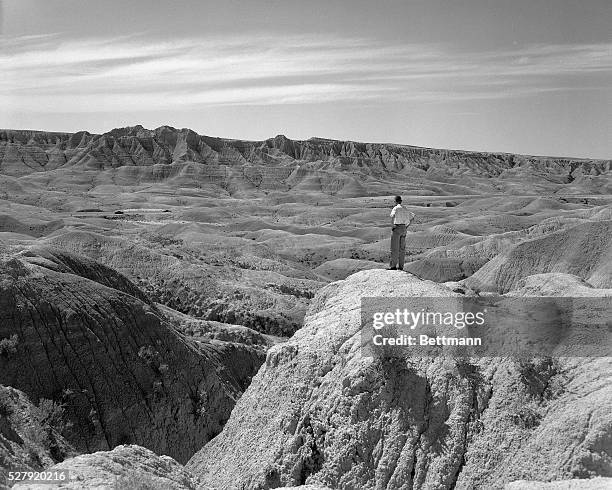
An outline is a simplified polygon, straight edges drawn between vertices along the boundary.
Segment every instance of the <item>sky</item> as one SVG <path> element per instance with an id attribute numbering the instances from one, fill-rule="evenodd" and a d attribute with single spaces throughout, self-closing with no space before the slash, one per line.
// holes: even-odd
<path id="1" fill-rule="evenodd" d="M 293 139 L 319 137 L 443 148 L 612 159 L 612 1 L 608 0 L 222 0 L 104 0 L 0 0 L 0 128 L 103 132 L 132 125 L 187 127 L 205 135 L 258 140 L 281 134 Z"/>

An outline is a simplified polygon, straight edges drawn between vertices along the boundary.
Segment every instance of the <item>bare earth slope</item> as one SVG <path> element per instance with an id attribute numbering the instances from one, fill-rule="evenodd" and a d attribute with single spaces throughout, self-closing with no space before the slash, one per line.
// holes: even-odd
<path id="1" fill-rule="evenodd" d="M 602 475 L 612 476 L 611 409 L 606 402 L 612 394 L 609 376 L 610 359 L 564 359 L 552 367 L 546 362 L 524 365 L 509 359 L 472 359 L 468 364 L 441 358 L 414 358 L 382 360 L 362 356 L 360 349 L 360 296 L 457 296 L 451 289 L 398 272 L 366 270 L 325 287 L 314 300 L 303 328 L 285 344 L 270 349 L 265 364 L 235 408 L 225 430 L 190 460 L 187 467 L 202 479 L 202 485 L 217 488 L 274 488 L 281 485 L 318 484 L 341 488 L 494 488 L 518 479 L 545 480 Z"/>
<path id="2" fill-rule="evenodd" d="M 63 434 L 80 452 L 112 448 L 121 443 L 134 442 L 184 461 L 222 428 L 236 400 L 258 366 L 260 355 L 256 350 L 231 344 L 192 341 L 178 333 L 164 314 L 124 277 L 92 261 L 52 250 L 36 253 L 30 250 L 4 258 L 0 265 L 0 339 L 15 339 L 14 348 L 0 356 L 0 383 L 23 390 L 36 403 L 43 398 L 65 404 L 65 419 L 72 424 Z M 95 281 L 114 285 L 117 290 Z"/>
<path id="3" fill-rule="evenodd" d="M 515 288 L 520 280 L 530 275 L 547 272 L 567 273 L 579 276 L 593 286 L 599 288 L 612 288 L 612 221 L 584 222 L 567 230 L 552 233 L 542 238 L 525 241 L 498 255 L 465 281 L 466 285 L 478 290 L 506 292 Z"/>

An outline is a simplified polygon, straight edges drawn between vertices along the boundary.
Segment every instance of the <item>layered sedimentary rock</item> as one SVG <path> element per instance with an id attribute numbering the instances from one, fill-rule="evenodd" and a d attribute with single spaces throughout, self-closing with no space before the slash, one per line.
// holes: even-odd
<path id="1" fill-rule="evenodd" d="M 0 130 L 0 243 L 40 244 L 87 256 L 125 275 L 154 301 L 203 320 L 242 325 L 270 335 L 290 336 L 301 326 L 309 300 L 323 284 L 389 261 L 388 215 L 393 193 L 401 194 L 417 218 L 408 233 L 406 268 L 417 276 L 439 282 L 464 280 L 482 268 L 483 289 L 503 290 L 528 273 L 549 271 L 547 266 L 591 280 L 590 264 L 582 261 L 585 270 L 563 266 L 571 258 L 554 253 L 555 260 L 535 258 L 537 269 L 530 271 L 531 252 L 499 262 L 510 247 L 589 221 L 610 221 L 611 162 L 418 148 L 412 146 L 358 143 L 317 138 L 298 142 L 282 136 L 256 142 L 204 137 L 189 130 L 163 127 L 151 131 L 140 126 L 115 129 L 99 136 L 83 132 L 71 134 Z M 606 285 L 607 268 L 599 267 L 593 285 Z M 563 243 L 553 244 L 562 251 Z"/>
<path id="2" fill-rule="evenodd" d="M 506 292 L 515 288 L 521 280 L 531 275 L 541 273 L 563 273 L 578 276 L 597 288 L 612 288 L 612 221 L 588 221 L 572 227 L 551 233 L 545 236 L 521 242 L 496 256 L 465 281 L 466 286 L 477 290 Z"/>
<path id="3" fill-rule="evenodd" d="M 368 270 L 322 288 L 313 301 L 303 328 L 287 342 L 269 350 L 266 362 L 236 406 L 224 430 L 189 461 L 187 468 L 201 478 L 201 488 L 272 488 L 308 484 L 340 488 L 499 488 L 516 480 L 559 480 L 612 475 L 612 410 L 607 402 L 612 394 L 609 359 L 519 359 L 381 358 L 367 357 L 361 349 L 360 298 L 371 296 L 423 296 L 460 297 L 452 289 L 399 272 Z"/>
<path id="4" fill-rule="evenodd" d="M 350 176 L 352 172 L 380 177 L 389 173 L 416 172 L 429 173 L 435 181 L 444 176 L 467 174 L 505 179 L 540 174 L 560 183 L 570 183 L 584 177 L 591 179 L 610 171 L 611 161 L 524 156 L 501 153 L 489 153 L 434 149 L 403 145 L 362 143 L 314 138 L 302 141 L 291 140 L 282 135 L 263 141 L 242 141 L 201 136 L 188 129 L 177 129 L 166 126 L 151 130 L 136 126 L 116 129 L 104 134 L 76 133 L 53 133 L 11 130 L 0 131 L 0 172 L 7 175 L 18 176 L 41 171 L 77 167 L 100 170 L 132 166 L 166 166 L 140 177 L 152 180 L 177 176 L 184 171 L 186 162 L 207 165 L 207 170 L 192 166 L 190 170 L 200 174 L 201 183 L 209 179 L 230 190 L 236 177 L 240 182 L 239 187 L 278 189 L 300 188 L 347 195 L 363 195 L 363 182 Z M 214 175 L 209 172 L 211 167 L 221 167 L 221 172 Z M 469 183 L 457 182 L 458 188 L 469 189 Z M 232 167 L 244 167 L 240 173 L 233 172 Z"/>
<path id="5" fill-rule="evenodd" d="M 119 444 L 136 443 L 184 462 L 207 441 L 220 432 L 233 406 L 261 362 L 262 352 L 247 345 L 217 341 L 194 341 L 183 335 L 154 303 L 149 302 L 142 291 L 120 274 L 94 261 L 65 252 L 38 248 L 4 256 L 0 266 L 0 337 L 6 347 L 0 356 L 0 383 L 24 391 L 36 405 L 45 398 L 63 406 L 64 436 L 78 450 L 87 452 L 112 448 Z"/>

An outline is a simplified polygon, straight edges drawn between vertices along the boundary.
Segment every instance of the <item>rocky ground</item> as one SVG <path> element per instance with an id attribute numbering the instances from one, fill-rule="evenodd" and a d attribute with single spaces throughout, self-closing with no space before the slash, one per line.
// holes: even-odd
<path id="1" fill-rule="evenodd" d="M 361 272 L 321 290 L 312 304 L 304 327 L 286 343 L 271 349 L 263 366 L 235 408 L 223 432 L 191 459 L 186 467 L 202 477 L 202 485 L 217 488 L 274 488 L 280 485 L 316 484 L 336 488 L 497 488 L 518 479 L 543 480 L 610 475 L 612 461 L 610 431 L 612 427 L 610 359 L 565 358 L 549 362 L 494 358 L 464 359 L 432 358 L 383 359 L 365 356 L 361 346 L 360 298 L 382 296 L 417 297 L 460 297 L 448 287 L 398 272 L 374 270 Z"/>
<path id="2" fill-rule="evenodd" d="M 385 364 L 361 356 L 357 336 L 359 297 L 370 295 L 429 295 L 446 297 L 494 292 L 515 296 L 610 296 L 612 285 L 612 177 L 610 161 L 481 153 L 324 140 L 293 141 L 281 136 L 258 142 L 218 139 L 167 127 L 150 131 L 138 126 L 114 130 L 103 135 L 0 131 L 0 386 L 0 481 L 8 468 L 41 469 L 56 465 L 72 468 L 79 478 L 71 488 L 130 487 L 151 473 L 141 488 L 274 488 L 299 485 L 324 488 L 514 488 L 557 479 L 571 489 L 596 476 L 612 476 L 612 425 L 609 359 L 562 359 L 551 374 L 549 365 L 531 365 L 536 381 L 524 377 L 525 366 L 503 359 L 476 359 L 463 366 L 444 359 L 407 359 Z M 407 235 L 407 274 L 382 271 L 389 256 L 389 210 L 397 193 L 417 216 Z M 537 384 L 548 376 L 546 383 L 564 386 L 553 393 Z"/>

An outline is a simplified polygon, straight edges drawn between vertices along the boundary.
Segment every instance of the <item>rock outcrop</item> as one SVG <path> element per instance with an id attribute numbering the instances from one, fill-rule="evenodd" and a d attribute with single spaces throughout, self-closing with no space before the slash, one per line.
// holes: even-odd
<path id="1" fill-rule="evenodd" d="M 134 445 L 120 445 L 110 451 L 81 455 L 48 468 L 50 472 L 60 471 L 69 472 L 70 481 L 60 483 L 57 487 L 63 489 L 87 490 L 112 489 L 182 490 L 195 490 L 198 481 L 176 461 L 168 456 L 160 456 L 142 447 Z M 19 486 L 24 490 L 34 490 L 42 487 L 33 485 Z"/>
<path id="2" fill-rule="evenodd" d="M 553 182 L 575 185 L 580 178 L 592 179 L 608 172 L 612 163 L 608 160 L 589 160 L 528 156 L 425 148 L 405 145 L 364 143 L 315 138 L 298 142 L 281 136 L 262 141 L 242 141 L 201 136 L 188 129 L 177 129 L 166 126 L 151 130 L 137 126 L 115 129 L 103 134 L 80 132 L 74 134 L 11 130 L 0 131 L 0 172 L 14 177 L 37 172 L 75 167 L 93 170 L 132 168 L 121 172 L 124 177 L 140 180 L 181 179 L 186 173 L 200 182 L 216 184 L 230 192 L 263 189 L 287 190 L 291 188 L 346 196 L 363 195 L 365 188 L 361 179 L 352 174 L 379 176 L 391 173 L 428 174 L 434 180 L 443 181 L 450 176 L 470 175 L 499 178 L 503 180 L 524 179 L 524 185 L 531 185 L 528 175 L 545 175 Z M 459 179 L 448 184 L 455 185 L 456 194 L 470 193 L 470 181 Z M 148 167 L 147 171 L 133 167 Z"/>
<path id="3" fill-rule="evenodd" d="M 220 432 L 237 399 L 262 361 L 262 353 L 249 345 L 202 339 L 198 342 L 183 335 L 155 304 L 148 301 L 143 293 L 125 277 L 94 261 L 52 249 L 9 254 L 0 264 L 0 337 L 4 349 L 0 353 L 0 383 L 24 391 L 36 405 L 45 398 L 63 407 L 62 419 L 66 424 L 62 434 L 78 451 L 87 452 L 112 448 L 119 444 L 136 443 L 184 462 L 207 441 Z"/>
<path id="4" fill-rule="evenodd" d="M 515 359 L 383 358 L 367 357 L 361 349 L 360 298 L 371 296 L 460 296 L 448 288 L 401 272 L 368 270 L 322 288 L 313 301 L 304 325 L 287 343 L 273 347 L 258 374 L 236 406 L 223 431 L 190 460 L 186 467 L 201 478 L 201 488 L 272 488 L 308 484 L 340 488 L 417 488 L 498 488 L 517 480 L 558 480 L 612 475 L 612 410 L 607 402 L 612 394 L 609 376 L 611 359 L 537 359 L 529 361 Z"/>

